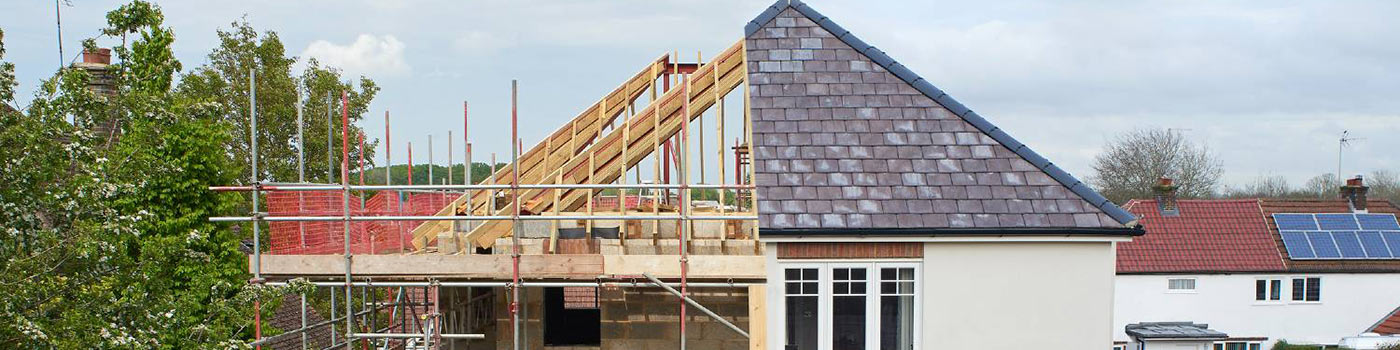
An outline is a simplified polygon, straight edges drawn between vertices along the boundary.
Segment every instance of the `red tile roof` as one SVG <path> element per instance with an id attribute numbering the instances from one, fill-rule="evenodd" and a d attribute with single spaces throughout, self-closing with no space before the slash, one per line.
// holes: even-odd
<path id="1" fill-rule="evenodd" d="M 1117 272 L 1122 273 L 1214 272 L 1248 272 L 1283 271 L 1285 267 L 1274 238 L 1264 220 L 1258 200 L 1178 200 L 1178 216 L 1163 216 L 1155 200 L 1132 200 L 1124 208 L 1138 216 L 1147 234 L 1118 245 Z"/>
<path id="2" fill-rule="evenodd" d="M 1400 335 L 1400 308 L 1393 311 L 1384 319 L 1383 319 L 1375 325 L 1370 328 L 1367 332 L 1372 332 L 1384 335 Z"/>

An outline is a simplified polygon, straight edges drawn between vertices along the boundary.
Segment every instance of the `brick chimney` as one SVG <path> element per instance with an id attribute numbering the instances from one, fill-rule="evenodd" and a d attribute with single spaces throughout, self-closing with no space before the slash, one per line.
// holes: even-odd
<path id="1" fill-rule="evenodd" d="M 1161 177 L 1156 185 L 1152 186 L 1159 209 L 1164 216 L 1174 216 L 1179 215 L 1176 190 L 1177 191 L 1178 187 L 1171 178 L 1165 177 Z"/>
<path id="2" fill-rule="evenodd" d="M 1349 205 L 1354 212 L 1367 212 L 1367 192 L 1369 187 L 1365 186 L 1362 175 L 1357 175 L 1356 177 L 1347 180 L 1344 186 L 1340 187 L 1340 193 L 1341 197 L 1347 200 Z"/>
<path id="3" fill-rule="evenodd" d="M 100 96 L 111 97 L 116 95 L 116 89 L 114 77 L 110 74 L 109 69 L 111 58 L 111 50 L 107 48 L 100 48 L 93 51 L 84 51 L 82 54 L 82 62 L 74 64 L 74 67 L 86 70 L 90 77 L 88 85 L 88 89 Z"/>

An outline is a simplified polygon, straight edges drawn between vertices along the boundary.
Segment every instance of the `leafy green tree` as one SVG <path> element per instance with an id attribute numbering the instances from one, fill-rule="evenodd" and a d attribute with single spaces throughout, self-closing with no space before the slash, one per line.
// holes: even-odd
<path id="1" fill-rule="evenodd" d="M 159 7 L 137 0 L 108 14 L 109 26 L 103 33 L 137 37 L 117 48 L 118 63 L 111 66 L 120 94 L 100 97 L 87 88 L 90 77 L 84 69 L 64 69 L 42 83 L 28 110 L 0 112 L 0 162 L 6 170 L 0 176 L 0 234 L 0 289 L 7 293 L 0 306 L 0 345 L 28 348 L 97 348 L 166 349 L 244 347 L 251 336 L 252 304 L 254 300 L 275 301 L 280 293 L 306 291 L 309 287 L 273 288 L 246 285 L 245 257 L 238 249 L 243 235 L 225 225 L 207 222 L 208 217 L 233 211 L 242 201 L 239 196 L 208 191 L 210 185 L 231 183 L 241 176 L 234 157 L 225 152 L 211 152 L 235 141 L 237 135 L 221 107 L 172 93 L 169 82 L 180 68 L 171 51 L 174 35 L 163 23 Z M 96 123 L 111 118 L 124 121 L 122 138 L 109 139 L 91 132 Z M 0 86 L 14 86 L 7 69 L 0 69 Z M 13 93 L 0 94 L 7 104 Z"/>
<path id="2" fill-rule="evenodd" d="M 351 160 L 358 159 L 362 151 L 370 163 L 377 140 L 367 140 L 365 151 L 358 148 L 358 135 L 364 131 L 354 125 L 368 113 L 368 106 L 380 89 L 372 80 L 361 77 L 357 86 L 343 81 L 340 71 L 311 60 L 300 76 L 294 76 L 291 69 L 297 58 L 286 55 L 285 48 L 276 32 L 268 31 L 259 34 L 247 21 L 232 22 L 230 30 L 218 30 L 220 44 L 208 57 L 208 63 L 183 76 L 177 90 L 181 96 L 194 102 L 213 105 L 221 120 L 231 125 L 241 136 L 230 140 L 227 148 L 235 159 L 250 159 L 249 119 L 248 112 L 249 104 L 250 70 L 256 72 L 256 93 L 259 128 L 260 179 L 292 183 L 298 179 L 296 139 L 296 108 L 299 92 L 304 101 L 305 159 L 308 181 L 338 182 L 341 156 L 341 92 L 345 91 L 349 102 Z M 326 147 L 328 117 L 333 119 L 329 136 L 333 138 L 329 156 Z M 358 165 L 352 161 L 352 168 Z"/>
<path id="3" fill-rule="evenodd" d="M 5 54 L 5 49 L 3 44 L 4 36 L 3 29 L 0 29 L 0 113 L 9 112 L 13 112 L 15 108 L 11 106 L 13 102 L 14 89 L 17 84 L 14 73 L 15 66 L 11 63 L 2 61 Z"/>

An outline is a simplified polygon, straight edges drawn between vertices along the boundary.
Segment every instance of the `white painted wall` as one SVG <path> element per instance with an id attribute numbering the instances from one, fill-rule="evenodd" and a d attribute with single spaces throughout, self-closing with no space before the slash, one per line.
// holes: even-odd
<path id="1" fill-rule="evenodd" d="M 1141 350 L 1211 350 L 1213 345 L 1212 341 L 1188 340 L 1159 340 L 1155 341 L 1147 341 Z M 1136 349 L 1137 344 L 1133 344 L 1129 349 Z"/>
<path id="2" fill-rule="evenodd" d="M 1114 243 L 1108 239 L 1066 241 L 981 238 L 975 242 L 951 240 L 924 243 L 924 251 L 918 284 L 921 333 L 918 337 L 922 349 L 1023 349 L 1028 348 L 1059 350 L 1110 349 L 1112 345 L 1112 318 L 1115 259 Z M 782 264 L 804 262 L 800 260 L 778 260 L 774 243 L 768 242 L 765 251 L 768 291 L 765 311 L 767 315 L 767 350 L 781 350 L 784 343 Z"/>
<path id="3" fill-rule="evenodd" d="M 923 276 L 923 349 L 1023 349 L 1027 348 L 1075 350 L 1111 348 L 1111 325 L 1115 252 L 1111 242 L 1044 243 L 929 243 L 925 245 Z"/>
<path id="4" fill-rule="evenodd" d="M 1400 305 L 1400 274 L 1236 274 L 1232 275 L 1118 275 L 1115 281 L 1113 332 L 1115 340 L 1130 340 L 1123 330 L 1126 324 L 1139 322 L 1186 321 L 1209 324 L 1211 329 L 1224 332 L 1233 337 L 1269 337 L 1264 346 L 1265 350 L 1277 339 L 1324 344 L 1336 344 L 1342 337 L 1358 335 Z M 1294 276 L 1322 277 L 1321 301 L 1316 303 L 1290 303 L 1290 277 Z M 1283 302 L 1255 302 L 1255 279 L 1264 277 L 1284 279 Z M 1197 279 L 1195 293 L 1168 293 L 1167 278 L 1193 277 Z"/>

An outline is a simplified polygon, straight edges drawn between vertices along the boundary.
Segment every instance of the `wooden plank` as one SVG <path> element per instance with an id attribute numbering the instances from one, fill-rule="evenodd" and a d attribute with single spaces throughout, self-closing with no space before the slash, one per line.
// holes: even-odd
<path id="1" fill-rule="evenodd" d="M 766 350 L 766 326 L 767 320 L 766 309 L 766 285 L 749 285 L 748 290 L 749 340 L 750 350 Z"/>
<path id="2" fill-rule="evenodd" d="M 355 255 L 352 260 L 352 271 L 354 275 L 367 277 L 382 276 L 425 276 L 456 277 L 490 279 L 511 279 L 511 262 L 510 255 L 462 255 L 421 254 L 417 255 Z M 554 254 L 550 255 L 525 255 L 521 257 L 521 274 L 533 278 L 596 279 L 604 270 L 603 256 L 591 254 Z M 262 274 L 269 276 L 343 276 L 345 259 L 343 255 L 262 255 Z M 251 272 L 252 262 L 250 257 L 249 266 Z"/>
<path id="3" fill-rule="evenodd" d="M 697 255 L 689 255 L 688 278 L 703 279 L 709 278 L 722 279 L 765 279 L 765 258 L 761 256 Z M 604 261 L 603 274 L 608 275 L 616 275 L 633 276 L 648 273 L 660 278 L 679 278 L 680 274 L 679 255 L 607 255 L 602 257 Z"/>
<path id="4" fill-rule="evenodd" d="M 576 131 L 579 123 L 584 123 L 586 131 L 595 129 L 586 126 L 602 125 L 605 118 L 609 122 L 623 112 L 621 105 L 609 108 L 606 102 L 610 99 L 619 100 L 637 98 L 644 94 L 660 73 L 656 67 L 665 65 L 670 59 L 669 54 L 664 54 L 603 98 L 600 103 L 591 106 L 578 116 L 557 130 L 543 142 L 534 146 L 520 157 L 521 170 L 520 183 L 546 183 L 554 177 L 546 176 L 556 168 L 549 165 L 569 159 L 578 154 L 580 149 L 571 147 L 566 149 L 562 145 L 588 144 L 601 133 L 595 132 L 579 135 Z M 445 208 L 434 214 L 436 216 L 450 215 L 454 212 L 465 213 L 473 213 L 486 207 L 489 198 L 483 194 L 491 191 L 483 191 L 455 199 Z M 441 222 L 426 222 L 413 230 L 413 243 L 416 249 L 422 249 L 435 238 L 437 233 L 452 227 Z M 493 183 L 516 178 L 511 165 L 492 172 L 489 177 Z M 554 148 L 550 143 L 562 146 Z M 575 138 L 586 138 L 582 142 Z"/>
<path id="5" fill-rule="evenodd" d="M 739 41 L 712 61 L 700 67 L 686 83 L 700 90 L 682 89 L 673 89 L 651 103 L 640 113 L 624 122 L 623 130 L 613 130 L 588 147 L 587 151 L 577 155 L 556 170 L 563 173 L 558 183 L 577 184 L 587 183 L 591 184 L 610 183 L 625 175 L 625 170 L 642 161 L 654 148 L 631 144 L 644 142 L 654 137 L 675 135 L 686 122 L 697 117 L 717 101 L 717 94 L 709 91 L 713 89 L 721 89 L 725 92 L 737 87 L 746 79 L 742 52 L 743 40 Z M 512 229 L 507 222 L 485 222 L 468 234 L 468 239 L 482 247 L 493 245 L 496 238 L 511 234 Z M 591 190 L 565 190 L 561 201 L 565 211 L 573 211 L 591 202 Z M 524 192 L 519 200 L 523 200 L 526 209 L 532 212 L 546 212 L 553 203 L 542 198 L 547 193 L 537 190 Z M 661 129 L 653 127 L 658 121 L 646 122 L 652 118 L 660 118 Z M 686 112 L 681 108 L 690 103 L 690 112 L 688 116 L 681 116 Z M 526 178 L 522 178 L 522 183 L 538 183 Z M 706 74 L 719 74 L 718 79 L 710 78 Z M 719 86 L 714 85 L 715 80 L 719 82 Z"/>

